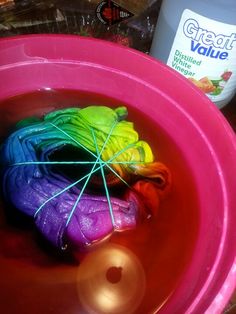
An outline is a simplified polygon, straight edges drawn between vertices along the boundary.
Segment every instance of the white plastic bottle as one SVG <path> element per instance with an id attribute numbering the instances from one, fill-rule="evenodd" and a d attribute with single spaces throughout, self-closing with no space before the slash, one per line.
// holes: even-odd
<path id="1" fill-rule="evenodd" d="M 163 0 L 159 15 L 150 53 L 153 56 L 162 61 L 182 74 L 197 86 L 220 108 L 227 104 L 231 100 L 235 93 L 236 89 L 236 0 Z"/>

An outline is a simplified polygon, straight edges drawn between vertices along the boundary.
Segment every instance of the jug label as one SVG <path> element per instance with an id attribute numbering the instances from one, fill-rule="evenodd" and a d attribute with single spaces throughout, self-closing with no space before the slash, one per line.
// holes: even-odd
<path id="1" fill-rule="evenodd" d="M 227 24 L 213 20 L 198 14 L 186 8 L 183 12 L 167 62 L 168 65 L 182 74 L 191 81 L 198 87 L 213 101 L 220 101 L 226 99 L 234 92 L 236 84 L 236 25 Z"/>

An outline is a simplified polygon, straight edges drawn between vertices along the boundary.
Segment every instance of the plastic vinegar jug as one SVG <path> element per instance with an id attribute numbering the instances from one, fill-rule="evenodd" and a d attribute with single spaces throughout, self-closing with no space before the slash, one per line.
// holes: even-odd
<path id="1" fill-rule="evenodd" d="M 160 60 L 183 75 L 199 88 L 220 108 L 227 104 L 231 100 L 235 93 L 236 89 L 236 0 L 180 0 L 176 1 L 170 0 L 163 0 L 156 27 L 150 53 L 151 55 Z"/>

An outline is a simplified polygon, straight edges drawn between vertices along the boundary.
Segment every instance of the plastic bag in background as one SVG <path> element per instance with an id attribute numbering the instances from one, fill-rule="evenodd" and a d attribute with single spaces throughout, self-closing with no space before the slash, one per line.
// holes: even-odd
<path id="1" fill-rule="evenodd" d="M 0 37 L 12 36 L 22 34 L 51 33 L 55 33 L 74 34 L 99 38 L 115 42 L 148 53 L 150 48 L 154 30 L 160 6 L 161 0 L 118 0 L 114 1 L 110 0 L 103 1 L 99 0 L 49 0 L 45 1 L 33 0 L 10 0 L 0 2 Z"/>

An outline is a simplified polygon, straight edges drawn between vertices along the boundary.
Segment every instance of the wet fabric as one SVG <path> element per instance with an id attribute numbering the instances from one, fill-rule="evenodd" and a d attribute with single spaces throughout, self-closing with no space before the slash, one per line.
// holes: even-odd
<path id="1" fill-rule="evenodd" d="M 3 194 L 6 202 L 11 204 L 22 212 L 34 218 L 36 226 L 45 237 L 54 245 L 63 248 L 69 243 L 73 243 L 77 247 L 87 246 L 110 235 L 114 231 L 123 231 L 135 227 L 141 216 L 149 212 L 155 212 L 159 202 L 159 196 L 164 191 L 168 190 L 171 182 L 170 172 L 164 164 L 155 161 L 151 148 L 148 143 L 139 139 L 139 134 L 135 131 L 133 123 L 127 120 L 127 110 L 124 106 L 114 109 L 103 106 L 89 106 L 85 108 L 68 108 L 52 112 L 41 118 L 30 117 L 17 123 L 15 131 L 2 144 L 0 152 L 2 171 L 1 175 Z M 69 146 L 84 151 L 92 157 L 88 160 L 81 160 L 77 162 L 80 168 L 91 163 L 90 171 L 81 178 L 74 181 L 55 171 L 54 164 L 70 164 L 62 160 L 52 162 L 50 157 L 55 152 Z M 119 187 L 121 183 L 126 186 L 126 191 L 121 196 L 110 196 L 109 187 Z M 103 193 L 98 194 L 87 188 L 89 183 L 94 181 L 94 185 L 104 186 Z M 153 197 L 156 201 L 150 202 Z"/>

